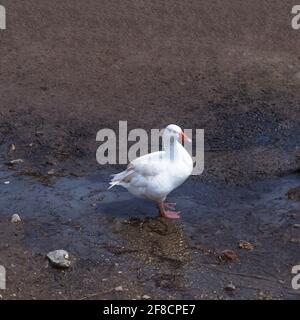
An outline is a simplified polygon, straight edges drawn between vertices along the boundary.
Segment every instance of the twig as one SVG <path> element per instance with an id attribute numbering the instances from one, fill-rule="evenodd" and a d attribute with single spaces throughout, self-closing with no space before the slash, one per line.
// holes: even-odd
<path id="1" fill-rule="evenodd" d="M 273 279 L 258 275 L 254 275 L 242 273 L 236 273 L 223 270 L 216 268 L 212 268 L 207 266 L 207 268 L 215 271 L 227 274 L 234 275 L 242 277 L 257 279 L 262 280 L 273 282 L 274 282 L 274 280 L 278 281 L 276 280 L 278 279 Z"/>
<path id="2" fill-rule="evenodd" d="M 78 299 L 79 300 L 85 300 L 90 298 L 95 297 L 101 294 L 105 294 L 110 293 L 115 290 L 113 289 L 109 289 L 111 290 L 99 292 L 95 293 L 89 294 L 83 297 Z"/>

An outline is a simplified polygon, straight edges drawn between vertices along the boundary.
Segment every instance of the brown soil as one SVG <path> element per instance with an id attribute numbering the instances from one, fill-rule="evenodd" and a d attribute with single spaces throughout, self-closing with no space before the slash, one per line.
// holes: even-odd
<path id="1" fill-rule="evenodd" d="M 232 1 L 226 4 L 222 0 L 211 2 L 195 0 L 184 4 L 180 1 L 95 1 L 39 1 L 29 0 L 24 2 L 3 0 L 8 16 L 8 29 L 0 33 L 1 61 L 0 81 L 1 85 L 0 132 L 1 150 L 7 158 L 16 157 L 25 159 L 26 163 L 46 172 L 55 165 L 68 171 L 77 172 L 92 167 L 96 168 L 95 151 L 98 145 L 95 140 L 97 131 L 105 127 L 118 128 L 118 120 L 127 120 L 130 128 L 161 128 L 170 123 L 176 123 L 185 128 L 204 128 L 206 135 L 206 169 L 204 177 L 226 180 L 231 178 L 246 179 L 266 174 L 275 174 L 295 169 L 292 155 L 300 133 L 299 124 L 299 34 L 290 26 L 292 1 Z M 16 144 L 16 153 L 7 154 L 10 143 Z"/>

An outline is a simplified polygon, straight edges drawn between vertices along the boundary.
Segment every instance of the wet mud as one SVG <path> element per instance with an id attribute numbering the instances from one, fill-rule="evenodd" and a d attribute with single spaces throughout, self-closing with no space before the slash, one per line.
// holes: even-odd
<path id="1" fill-rule="evenodd" d="M 190 180 L 172 194 L 170 199 L 178 202 L 177 206 L 182 212 L 182 220 L 176 221 L 159 218 L 154 203 L 134 198 L 120 187 L 107 191 L 109 172 L 97 172 L 84 177 L 68 177 L 52 178 L 51 184 L 45 185 L 31 177 L 19 176 L 10 171 L 2 169 L 0 186 L 1 200 L 1 261 L 7 266 L 8 280 L 8 289 L 2 294 L 3 298 L 22 298 L 101 299 L 105 298 L 120 299 L 141 299 L 145 294 L 151 298 L 184 299 L 232 299 L 236 298 L 259 299 L 299 299 L 299 294 L 291 288 L 291 267 L 299 263 L 300 229 L 295 227 L 300 220 L 298 201 L 290 201 L 286 195 L 287 191 L 299 184 L 299 176 L 295 175 L 275 179 L 271 178 L 244 186 L 228 186 L 221 184 L 212 184 Z M 67 270 L 58 270 L 49 265 L 45 257 L 47 252 L 61 248 L 70 251 L 73 266 Z M 10 223 L 10 216 L 13 212 L 21 214 L 22 222 L 17 224 Z M 251 244 L 251 249 L 239 246 L 241 239 Z M 229 284 L 233 284 L 236 290 L 230 291 L 226 289 Z M 234 259 L 227 253 L 230 249 L 234 254 Z M 115 291 L 120 285 L 124 291 Z"/>

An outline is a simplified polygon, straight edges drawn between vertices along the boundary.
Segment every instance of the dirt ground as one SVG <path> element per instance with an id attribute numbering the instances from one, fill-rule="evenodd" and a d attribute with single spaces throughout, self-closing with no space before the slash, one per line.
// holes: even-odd
<path id="1" fill-rule="evenodd" d="M 7 10 L 7 30 L 0 31 L 0 132 L 1 172 L 0 201 L 0 263 L 8 267 L 9 289 L 0 294 L 5 298 L 140 298 L 145 294 L 155 298 L 230 298 L 298 298 L 299 294 L 289 288 L 291 267 L 299 262 L 299 230 L 291 226 L 299 222 L 298 202 L 285 196 L 288 189 L 298 187 L 300 163 L 296 156 L 300 133 L 300 51 L 299 32 L 291 27 L 291 7 L 296 4 L 291 0 L 215 1 L 193 0 L 185 1 L 102 0 L 28 1 L 0 0 Z M 117 189 L 112 195 L 121 194 L 121 206 L 114 207 L 114 200 L 105 190 L 109 174 L 118 170 L 119 166 L 101 167 L 95 160 L 97 131 L 103 128 L 118 128 L 118 120 L 128 120 L 128 128 L 162 128 L 173 122 L 184 128 L 205 129 L 205 170 L 202 176 L 192 178 L 173 197 L 187 210 L 180 225 L 155 219 L 155 208 L 145 209 Z M 76 259 L 72 270 L 59 271 L 48 266 L 44 253 L 59 246 L 67 248 Z M 219 261 L 224 249 L 239 251 L 237 244 L 244 236 L 260 250 L 241 251 L 238 262 Z M 9 216 L 16 211 L 25 219 L 20 225 L 11 225 Z M 240 288 L 232 293 L 223 289 L 230 281 Z M 23 158 L 23 163 L 7 167 L 8 161 Z M 113 288 L 121 284 L 125 291 L 115 292 Z M 73 185 L 81 183 L 85 187 L 73 190 Z M 102 197 L 108 197 L 109 201 L 102 207 Z M 190 197 L 192 205 L 188 205 L 185 197 Z M 48 174 L 49 170 L 54 170 L 56 177 Z M 120 208 L 129 208 L 125 214 Z M 8 178 L 10 185 L 3 184 Z M 240 198 L 231 197 L 236 193 Z"/>

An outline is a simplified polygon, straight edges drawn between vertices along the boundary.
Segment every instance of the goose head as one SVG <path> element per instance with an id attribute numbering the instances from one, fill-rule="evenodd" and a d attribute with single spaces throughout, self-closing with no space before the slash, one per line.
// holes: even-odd
<path id="1" fill-rule="evenodd" d="M 163 141 L 167 141 L 173 143 L 171 142 L 186 140 L 189 142 L 191 142 L 191 140 L 183 131 L 180 127 L 174 124 L 169 124 L 165 129 L 163 135 Z"/>

